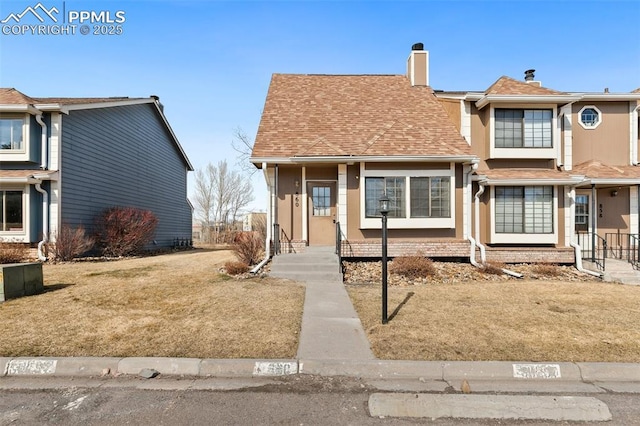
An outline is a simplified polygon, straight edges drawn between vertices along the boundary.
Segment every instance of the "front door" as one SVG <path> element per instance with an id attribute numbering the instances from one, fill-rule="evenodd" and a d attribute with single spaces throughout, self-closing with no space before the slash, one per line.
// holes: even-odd
<path id="1" fill-rule="evenodd" d="M 591 250 L 592 242 L 590 235 L 592 228 L 592 217 L 590 213 L 591 207 L 591 192 L 585 192 L 576 192 L 575 211 L 575 230 L 579 240 L 579 244 L 582 246 L 583 252 Z"/>
<path id="2" fill-rule="evenodd" d="M 335 182 L 309 182 L 308 185 L 308 231 L 309 245 L 322 246 L 329 246 L 335 244 L 336 198 L 335 193 L 336 186 Z"/>

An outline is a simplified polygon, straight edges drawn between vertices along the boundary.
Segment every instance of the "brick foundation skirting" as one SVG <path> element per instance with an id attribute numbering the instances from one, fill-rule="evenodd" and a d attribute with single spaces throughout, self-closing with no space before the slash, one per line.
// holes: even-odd
<path id="1" fill-rule="evenodd" d="M 571 264 L 575 263 L 575 253 L 573 248 L 537 247 L 486 247 L 487 262 L 514 263 L 548 263 Z M 423 256 L 434 258 L 470 258 L 470 243 L 466 240 L 438 240 L 436 241 L 388 241 L 387 251 L 388 257 L 414 255 L 421 251 Z M 381 240 L 344 240 L 342 244 L 342 257 L 367 258 L 381 258 Z M 476 259 L 480 261 L 480 252 L 476 249 Z"/>
<path id="2" fill-rule="evenodd" d="M 281 249 L 281 253 L 302 253 L 306 251 L 307 245 L 307 240 L 292 240 L 290 241 L 281 241 L 280 244 Z"/>
<path id="3" fill-rule="evenodd" d="M 575 263 L 575 252 L 573 248 L 535 247 L 521 248 L 523 247 L 511 247 L 507 248 L 499 247 L 487 247 L 486 252 L 487 261 L 491 262 L 510 263 L 544 263 L 567 264 L 571 264 Z"/>
<path id="4" fill-rule="evenodd" d="M 389 257 L 415 255 L 420 251 L 424 256 L 433 258 L 442 257 L 469 257 L 470 247 L 470 242 L 463 240 L 440 240 L 436 241 L 389 241 L 387 247 L 387 253 Z M 342 242 L 341 251 L 342 257 L 381 257 L 381 240 L 346 240 Z"/>

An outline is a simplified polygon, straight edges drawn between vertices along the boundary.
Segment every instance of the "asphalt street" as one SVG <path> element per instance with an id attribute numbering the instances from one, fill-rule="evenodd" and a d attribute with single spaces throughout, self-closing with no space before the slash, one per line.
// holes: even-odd
<path id="1" fill-rule="evenodd" d="M 639 394 L 615 393 L 588 394 L 605 403 L 611 411 L 613 419 L 607 423 L 597 422 L 575 423 L 570 422 L 501 420 L 405 418 L 371 417 L 368 406 L 371 395 L 381 391 L 365 381 L 356 378 L 297 375 L 286 377 L 253 380 L 241 379 L 198 379 L 199 385 L 184 387 L 186 379 L 162 378 L 145 380 L 138 378 L 94 379 L 44 378 L 5 378 L 0 381 L 0 425 L 23 425 L 46 424 L 73 425 L 275 425 L 408 425 L 423 424 L 446 425 L 568 425 L 575 424 L 640 425 L 640 398 Z M 556 398 L 565 395 L 577 396 L 576 393 L 552 393 Z"/>

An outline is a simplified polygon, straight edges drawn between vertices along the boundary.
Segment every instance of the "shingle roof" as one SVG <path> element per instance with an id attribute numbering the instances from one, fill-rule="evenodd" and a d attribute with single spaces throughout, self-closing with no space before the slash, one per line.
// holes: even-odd
<path id="1" fill-rule="evenodd" d="M 99 103 L 123 101 L 141 99 L 145 98 L 113 97 L 91 98 L 70 98 L 60 97 L 56 98 L 52 97 L 38 98 L 30 97 L 13 88 L 0 88 L 0 104 L 8 105 L 41 104 L 57 104 L 66 105 Z"/>
<path id="2" fill-rule="evenodd" d="M 406 77 L 398 75 L 307 75 L 273 74 L 255 142 L 252 156 L 262 158 L 308 156 L 343 156 L 347 155 L 370 156 L 399 156 L 403 155 L 422 156 L 470 156 L 470 148 L 458 132 L 429 87 L 412 87 Z"/>
<path id="3" fill-rule="evenodd" d="M 557 95 L 566 94 L 566 93 L 557 91 L 521 81 L 512 78 L 507 76 L 502 76 L 485 91 L 485 94 L 489 95 L 493 94 L 498 95 Z"/>
<path id="4" fill-rule="evenodd" d="M 0 88 L 0 104 L 14 105 L 33 104 L 35 100 L 25 95 L 14 88 Z"/>
<path id="5" fill-rule="evenodd" d="M 27 178 L 33 175 L 41 176 L 48 175 L 50 176 L 55 174 L 57 172 L 55 171 L 46 170 L 34 169 L 27 170 L 21 169 L 17 170 L 0 170 L 0 179 L 5 178 Z"/>
<path id="6" fill-rule="evenodd" d="M 489 179 L 494 180 L 511 180 L 515 179 L 532 180 L 546 179 L 550 180 L 565 179 L 570 179 L 572 175 L 576 175 L 581 174 L 574 171 L 570 172 L 555 170 L 556 169 L 507 168 L 502 169 L 491 169 L 479 170 L 476 172 L 478 175 L 485 176 Z"/>
<path id="7" fill-rule="evenodd" d="M 573 171 L 577 173 L 584 174 L 587 178 L 604 179 L 640 179 L 640 167 L 631 165 L 619 166 L 606 165 L 596 160 L 589 160 L 589 161 L 579 164 L 573 167 Z"/>

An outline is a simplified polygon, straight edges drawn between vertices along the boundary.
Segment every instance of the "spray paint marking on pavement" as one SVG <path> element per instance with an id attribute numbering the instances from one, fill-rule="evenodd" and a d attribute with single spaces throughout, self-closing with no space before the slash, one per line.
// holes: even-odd
<path id="1" fill-rule="evenodd" d="M 561 378 L 560 368 L 559 364 L 513 364 L 513 378 L 538 379 L 557 379 Z"/>

